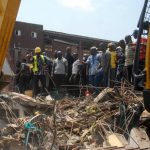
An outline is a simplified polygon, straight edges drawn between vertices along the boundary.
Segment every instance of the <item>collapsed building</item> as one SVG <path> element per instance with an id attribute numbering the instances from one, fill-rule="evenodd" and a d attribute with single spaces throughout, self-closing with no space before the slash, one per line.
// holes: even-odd
<path id="1" fill-rule="evenodd" d="M 150 143 L 149 139 L 150 135 L 149 113 L 145 111 L 143 102 L 142 93 L 138 92 L 138 93 L 133 92 L 133 87 L 125 83 L 121 87 L 107 88 L 102 90 L 98 96 L 94 97 L 91 95 L 84 97 L 72 98 L 66 97 L 61 100 L 57 100 L 49 94 L 47 97 L 40 96 L 35 99 L 25 95 L 11 92 L 4 92 L 0 94 L 0 102 L 1 120 L 0 124 L 1 128 L 0 133 L 0 148 L 10 150 L 37 149 L 50 150 L 48 149 L 62 150 L 92 150 L 116 149 L 120 150 L 144 149 L 142 150 L 150 149 Z"/>

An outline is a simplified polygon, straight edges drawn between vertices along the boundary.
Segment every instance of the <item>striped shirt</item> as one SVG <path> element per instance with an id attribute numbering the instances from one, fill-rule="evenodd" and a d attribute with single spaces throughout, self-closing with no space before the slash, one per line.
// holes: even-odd
<path id="1" fill-rule="evenodd" d="M 128 44 L 127 46 L 126 44 L 125 55 L 125 66 L 128 66 L 133 65 L 134 61 L 134 57 L 135 53 L 131 45 L 132 44 Z"/>

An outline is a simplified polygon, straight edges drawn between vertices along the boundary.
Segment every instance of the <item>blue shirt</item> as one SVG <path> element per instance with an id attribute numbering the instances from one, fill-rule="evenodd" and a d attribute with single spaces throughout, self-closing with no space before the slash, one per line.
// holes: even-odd
<path id="1" fill-rule="evenodd" d="M 99 72 L 100 60 L 100 55 L 96 54 L 97 55 L 90 55 L 87 60 L 86 63 L 88 64 L 89 70 L 89 75 L 95 75 Z"/>

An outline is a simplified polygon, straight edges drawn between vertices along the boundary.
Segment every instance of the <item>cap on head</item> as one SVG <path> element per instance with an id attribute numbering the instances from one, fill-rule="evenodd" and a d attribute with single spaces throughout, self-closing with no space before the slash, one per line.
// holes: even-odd
<path id="1" fill-rule="evenodd" d="M 113 45 L 112 41 L 111 43 L 108 43 L 108 48 L 112 47 Z"/>
<path id="2" fill-rule="evenodd" d="M 97 51 L 97 47 L 96 46 L 92 46 L 90 49 L 90 50 L 94 50 Z"/>
<path id="3" fill-rule="evenodd" d="M 73 56 L 76 60 L 78 57 L 78 53 L 73 53 L 72 57 Z"/>
<path id="4" fill-rule="evenodd" d="M 97 51 L 97 47 L 93 46 L 90 48 L 91 55 L 95 55 Z"/>
<path id="5" fill-rule="evenodd" d="M 63 53 L 59 50 L 58 52 L 57 50 L 57 54 L 61 54 Z"/>
<path id="6" fill-rule="evenodd" d="M 35 53 L 40 53 L 41 52 L 41 48 L 40 47 L 36 47 L 35 49 Z"/>
<path id="7" fill-rule="evenodd" d="M 57 53 L 57 58 L 60 59 L 62 58 L 62 53 L 63 52 L 59 51 Z"/>

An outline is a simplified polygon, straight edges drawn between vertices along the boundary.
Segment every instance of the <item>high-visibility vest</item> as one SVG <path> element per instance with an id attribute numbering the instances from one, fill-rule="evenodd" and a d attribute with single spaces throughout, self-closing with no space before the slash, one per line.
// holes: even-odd
<path id="1" fill-rule="evenodd" d="M 33 56 L 33 68 L 32 68 L 34 73 L 37 72 L 38 72 L 37 57 L 38 56 Z M 42 60 L 43 65 L 45 62 L 44 56 L 42 55 L 40 55 L 40 56 Z"/>

